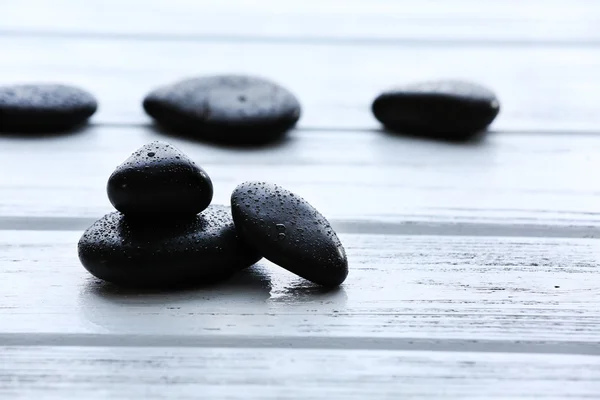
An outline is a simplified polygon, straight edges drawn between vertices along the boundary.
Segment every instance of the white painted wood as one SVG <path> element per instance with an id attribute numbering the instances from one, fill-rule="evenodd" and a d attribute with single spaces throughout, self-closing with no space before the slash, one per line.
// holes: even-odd
<path id="1" fill-rule="evenodd" d="M 98 123 L 115 123 L 130 124 L 151 123 L 141 108 L 142 98 L 153 88 L 190 76 L 230 72 L 260 75 L 273 79 L 296 93 L 304 107 L 299 126 L 313 128 L 375 129 L 380 127 L 370 112 L 371 102 L 381 91 L 393 86 L 422 80 L 450 78 L 471 80 L 488 86 L 497 92 L 501 103 L 501 113 L 491 127 L 495 130 L 599 131 L 600 115 L 597 111 L 596 93 L 600 93 L 600 82 L 597 78 L 600 61 L 595 47 L 495 47 L 484 44 L 472 47 L 434 46 L 337 46 L 330 44 L 277 44 L 137 41 L 110 39 L 80 39 L 0 37 L 3 56 L 0 62 L 0 84 L 37 81 L 56 81 L 79 85 L 95 94 L 100 102 L 99 111 L 92 120 Z"/>
<path id="2" fill-rule="evenodd" d="M 203 38 L 216 40 L 220 37 L 248 40 L 259 38 L 278 40 L 289 38 L 312 40 L 330 39 L 353 43 L 366 39 L 376 41 L 407 41 L 480 42 L 510 41 L 517 44 L 533 41 L 564 43 L 596 43 L 600 38 L 600 7 L 595 0 L 508 0 L 490 3 L 475 0 L 433 1 L 387 0 L 363 1 L 310 0 L 299 2 L 269 0 L 258 2 L 247 0 L 151 0 L 140 3 L 136 1 L 102 0 L 58 0 L 51 3 L 41 0 L 21 0 L 3 3 L 3 12 L 0 16 L 1 34 L 13 33 L 66 34 L 130 35 L 138 37 L 186 39 Z"/>
<path id="3" fill-rule="evenodd" d="M 15 399 L 106 399 L 110 398 L 129 399 L 195 399 L 199 398 L 222 399 L 393 399 L 399 398 L 430 399 L 584 399 L 600 399 L 600 357 L 554 355 L 381 351 L 202 348 L 45 347 L 37 348 L 2 347 L 0 353 L 0 397 Z"/>
<path id="4" fill-rule="evenodd" d="M 386 222 L 418 221 L 529 224 L 597 227 L 600 219 L 600 182 L 591 171 L 599 170 L 600 136 L 579 134 L 568 135 L 511 133 L 491 135 L 481 143 L 462 146 L 392 137 L 376 132 L 337 132 L 293 131 L 288 141 L 276 147 L 250 150 L 235 150 L 182 140 L 177 140 L 139 128 L 121 127 L 98 127 L 75 135 L 32 139 L 0 138 L 0 170 L 16 172 L 0 174 L 0 216 L 73 217 L 98 218 L 112 209 L 106 194 L 106 182 L 112 171 L 138 147 L 155 139 L 173 142 L 205 169 L 213 179 L 216 203 L 227 204 L 234 186 L 246 180 L 261 180 L 277 182 L 303 196 L 332 220 L 362 220 Z"/>
<path id="5" fill-rule="evenodd" d="M 350 263 L 350 276 L 340 289 L 327 292 L 263 260 L 254 268 L 219 286 L 172 293 L 157 293 L 120 289 L 102 284 L 87 273 L 77 259 L 76 244 L 81 232 L 0 231 L 0 346 L 17 333 L 14 344 L 31 344 L 38 333 L 64 334 L 68 344 L 70 335 L 89 334 L 109 335 L 107 346 L 121 335 L 124 341 L 130 335 L 181 336 L 196 335 L 298 338 L 314 337 L 387 338 L 496 341 L 489 348 L 503 343 L 510 349 L 521 341 L 588 341 L 582 352 L 600 353 L 594 346 L 600 333 L 600 276 L 597 272 L 597 255 L 600 250 L 600 241 L 589 239 L 559 239 L 437 236 L 341 235 Z M 560 346 L 547 342 L 545 351 L 558 351 Z"/>
<path id="6" fill-rule="evenodd" d="M 122 1 L 25 0 L 3 4 L 0 19 L 0 83 L 57 80 L 83 86 L 98 96 L 101 106 L 91 129 L 70 136 L 23 138 L 0 136 L 0 329 L 0 398 L 434 398 L 599 398 L 600 275 L 597 267 L 600 241 L 584 237 L 598 237 L 600 185 L 594 175 L 600 148 L 598 103 L 600 58 L 595 47 L 600 39 L 599 3 L 593 0 L 474 1 L 320 1 L 284 2 L 150 0 L 144 3 Z M 215 202 L 226 203 L 233 186 L 245 179 L 274 180 L 303 195 L 334 222 L 348 251 L 351 273 L 339 290 L 325 292 L 265 261 L 222 285 L 174 293 L 151 293 L 118 289 L 93 280 L 77 261 L 76 244 L 84 226 L 110 209 L 104 188 L 108 175 L 135 147 L 159 138 L 172 141 L 208 170 L 216 186 Z M 304 105 L 302 121 L 286 143 L 266 150 L 234 150 L 167 138 L 154 132 L 140 106 L 141 98 L 155 86 L 190 75 L 235 72 L 266 75 L 295 91 Z M 459 146 L 382 135 L 368 108 L 375 94 L 393 84 L 445 77 L 469 79 L 486 84 L 498 92 L 503 108 L 490 136 L 481 143 Z"/>

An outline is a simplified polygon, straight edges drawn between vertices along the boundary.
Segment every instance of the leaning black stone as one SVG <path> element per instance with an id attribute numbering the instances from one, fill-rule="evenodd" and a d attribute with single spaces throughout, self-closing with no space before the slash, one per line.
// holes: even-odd
<path id="1" fill-rule="evenodd" d="M 238 186 L 231 195 L 232 212 L 235 225 L 242 239 L 257 249 L 260 254 L 272 262 L 298 275 L 315 283 L 326 286 L 338 286 L 345 280 L 348 274 L 348 264 L 345 251 L 339 239 L 327 220 L 304 199 L 277 185 L 260 182 L 247 182 Z"/>

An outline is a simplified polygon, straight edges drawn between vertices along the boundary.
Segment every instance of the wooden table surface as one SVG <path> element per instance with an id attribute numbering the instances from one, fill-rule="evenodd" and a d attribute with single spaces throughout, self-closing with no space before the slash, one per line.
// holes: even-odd
<path id="1" fill-rule="evenodd" d="M 475 1 L 327 0 L 284 1 L 104 0 L 5 0 L 0 3 L 0 83 L 58 81 L 82 86 L 98 96 L 100 107 L 89 128 L 70 135 L 28 137 L 0 135 L 0 341 L 0 399 L 173 399 L 309 399 L 517 399 L 600 399 L 600 104 L 600 2 L 594 0 Z M 350 274 L 342 288 L 326 292 L 265 261 L 216 287 L 172 293 L 134 292 L 108 286 L 91 277 L 77 261 L 76 242 L 84 229 L 111 209 L 104 189 L 110 172 L 137 147 L 155 139 L 173 142 L 207 170 L 215 185 L 215 203 L 227 203 L 232 189 L 245 179 L 277 182 L 305 197 L 333 222 L 349 254 Z M 142 96 L 155 87 L 183 77 L 226 72 L 257 74 L 273 79 L 296 92 L 303 105 L 302 119 L 283 144 L 260 149 L 237 150 L 162 136 L 141 109 Z M 376 93 L 392 85 L 436 78 L 462 78 L 482 83 L 496 90 L 503 107 L 487 138 L 463 146 L 383 134 L 369 110 Z"/>

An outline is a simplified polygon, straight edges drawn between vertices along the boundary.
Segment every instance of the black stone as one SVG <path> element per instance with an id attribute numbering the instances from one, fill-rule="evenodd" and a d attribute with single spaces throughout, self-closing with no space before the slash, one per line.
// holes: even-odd
<path id="1" fill-rule="evenodd" d="M 213 188 L 211 180 L 204 170 L 199 167 L 183 153 L 171 145 L 163 142 L 153 142 L 142 147 L 134 153 L 111 174 L 107 186 L 108 198 L 116 209 L 126 215 L 141 215 L 152 214 L 159 218 L 161 213 L 168 217 L 194 215 L 207 208 L 213 198 Z"/>
<path id="2" fill-rule="evenodd" d="M 466 139 L 486 129 L 499 113 L 499 101 L 491 90 L 477 84 L 461 81 L 448 80 L 418 83 L 402 87 L 382 93 L 375 99 L 372 105 L 372 110 L 376 118 L 389 130 L 403 133 L 451 139 Z"/>
<path id="3" fill-rule="evenodd" d="M 98 278 L 118 285 L 136 287 L 163 287 L 197 285 L 212 283 L 229 277 L 237 271 L 250 266 L 261 258 L 254 249 L 249 248 L 239 240 L 231 217 L 230 207 L 212 205 L 200 215 L 184 220 L 177 220 L 169 222 L 148 217 L 144 222 L 138 219 L 132 220 L 118 212 L 108 214 L 87 229 L 78 243 L 79 260 L 90 273 Z"/>
<path id="4" fill-rule="evenodd" d="M 300 104 L 294 95 L 286 89 L 271 81 L 258 77 L 235 75 L 220 75 L 188 79 L 156 89 L 147 95 L 143 102 L 144 109 L 156 122 L 174 133 L 193 136 L 199 139 L 229 144 L 259 144 L 269 142 L 280 138 L 298 121 L 301 111 Z"/>
<path id="5" fill-rule="evenodd" d="M 0 86 L 0 132 L 7 133 L 19 133 L 26 132 L 37 133 L 54 132 L 71 129 L 86 122 L 95 112 L 97 108 L 97 101 L 90 93 L 75 87 L 56 84 L 29 84 L 27 85 L 20 85 Z"/>
<path id="6" fill-rule="evenodd" d="M 312 282 L 326 286 L 337 286 L 347 278 L 348 266 L 345 251 L 339 239 L 327 220 L 305 200 L 278 185 L 260 182 L 246 182 L 236 187 L 231 197 L 233 220 L 242 240 L 257 248 L 260 254 L 272 262 Z"/>

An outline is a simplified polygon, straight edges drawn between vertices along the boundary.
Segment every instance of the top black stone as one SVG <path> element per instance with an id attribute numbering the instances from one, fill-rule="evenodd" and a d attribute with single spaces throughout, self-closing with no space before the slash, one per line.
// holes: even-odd
<path id="1" fill-rule="evenodd" d="M 160 124 L 176 133 L 196 136 L 197 138 L 232 144 L 247 144 L 267 142 L 280 137 L 298 121 L 301 111 L 300 103 L 292 93 L 274 82 L 258 77 L 235 75 L 220 75 L 188 79 L 156 89 L 145 97 L 143 104 L 145 111 Z"/>
<path id="2" fill-rule="evenodd" d="M 167 143 L 157 141 L 146 145 L 137 150 L 123 163 L 117 167 L 108 180 L 107 189 L 109 199 L 116 209 L 126 215 L 153 214 L 158 217 L 162 213 L 170 216 L 183 215 L 194 215 L 207 208 L 212 199 L 213 193 L 212 183 L 206 172 L 175 147 Z"/>
<path id="3" fill-rule="evenodd" d="M 310 281 L 327 286 L 335 286 L 340 284 L 347 278 L 348 266 L 345 251 L 339 239 L 327 220 L 304 199 L 275 184 L 259 182 L 247 182 L 238 186 L 231 195 L 231 202 L 233 219 L 241 239 L 256 247 L 261 255 L 276 264 Z"/>
<path id="4" fill-rule="evenodd" d="M 56 84 L 30 84 L 22 85 L 0 86 L 0 132 L 51 132 L 70 129 L 85 122 L 88 118 L 94 114 L 97 108 L 97 101 L 90 93 L 75 87 Z"/>
<path id="5" fill-rule="evenodd" d="M 437 136 L 453 139 L 467 138 L 485 129 L 498 115 L 500 108 L 498 99 L 492 91 L 480 85 L 463 81 L 448 80 L 440 81 L 424 82 L 405 86 L 384 92 L 375 99 L 372 106 L 372 110 L 376 118 L 390 130 L 428 136 Z"/>

